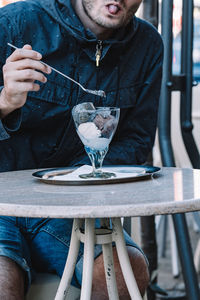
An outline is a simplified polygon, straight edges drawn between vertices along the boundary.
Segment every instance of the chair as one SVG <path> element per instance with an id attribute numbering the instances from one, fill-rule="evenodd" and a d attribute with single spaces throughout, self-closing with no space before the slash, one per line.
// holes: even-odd
<path id="1" fill-rule="evenodd" d="M 39 273 L 36 278 L 34 282 L 33 282 L 29 291 L 26 297 L 26 300 L 54 300 L 55 296 L 60 280 L 60 278 L 56 275 L 43 273 Z M 79 299 L 80 291 L 79 289 L 72 286 L 71 286 L 67 300 L 77 300 Z"/>

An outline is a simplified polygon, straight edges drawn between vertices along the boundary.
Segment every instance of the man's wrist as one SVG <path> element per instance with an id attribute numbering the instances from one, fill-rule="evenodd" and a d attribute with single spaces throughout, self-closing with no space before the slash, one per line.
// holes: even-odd
<path id="1" fill-rule="evenodd" d="M 6 100 L 6 97 L 5 92 L 3 87 L 0 93 L 0 119 L 3 119 L 5 117 L 14 110 L 13 108 L 9 106 Z"/>

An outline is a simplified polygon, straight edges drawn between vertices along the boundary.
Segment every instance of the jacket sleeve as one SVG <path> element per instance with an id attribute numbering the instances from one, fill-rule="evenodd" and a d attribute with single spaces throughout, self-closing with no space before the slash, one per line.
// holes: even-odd
<path id="1" fill-rule="evenodd" d="M 141 164 L 146 162 L 148 156 L 152 149 L 154 142 L 157 124 L 157 120 L 162 73 L 163 49 L 162 39 L 159 39 L 160 44 L 159 49 L 153 56 L 150 63 L 145 76 L 145 84 L 140 88 L 135 106 L 127 109 L 121 109 L 120 115 L 120 119 L 117 130 L 104 161 L 105 164 Z"/>

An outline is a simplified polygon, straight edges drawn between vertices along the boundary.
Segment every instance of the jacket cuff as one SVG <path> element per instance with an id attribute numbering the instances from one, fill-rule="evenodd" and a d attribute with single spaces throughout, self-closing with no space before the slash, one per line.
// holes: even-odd
<path id="1" fill-rule="evenodd" d="M 10 137 L 9 133 L 17 131 L 20 128 L 22 117 L 21 109 L 19 108 L 9 114 L 4 118 L 1 120 L 0 121 L 0 140 L 8 139 Z M 4 87 L 5 86 L 0 86 L 0 93 Z"/>
<path id="2" fill-rule="evenodd" d="M 3 125 L 2 120 L 0 120 L 0 141 L 4 140 L 9 138 L 10 136 L 7 132 Z"/>
<path id="3" fill-rule="evenodd" d="M 5 130 L 6 130 L 8 134 L 16 131 L 20 128 L 22 117 L 21 109 L 16 109 L 16 110 L 7 115 L 3 120 L 1 120 Z"/>
<path id="4" fill-rule="evenodd" d="M 2 120 L 0 120 L 0 141 L 3 140 L 8 139 L 10 137 L 6 130 L 5 130 L 4 126 L 2 122 Z M 0 93 L 2 91 L 3 87 L 4 86 L 0 86 Z"/>

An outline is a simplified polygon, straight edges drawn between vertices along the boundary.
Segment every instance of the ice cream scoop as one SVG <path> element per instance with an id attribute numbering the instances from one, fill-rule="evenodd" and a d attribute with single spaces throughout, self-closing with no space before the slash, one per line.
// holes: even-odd
<path id="1" fill-rule="evenodd" d="M 93 122 L 85 122 L 87 123 L 83 123 L 79 125 L 78 130 L 79 134 L 80 134 L 86 139 L 93 139 L 101 136 L 101 132 Z"/>

